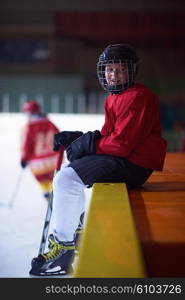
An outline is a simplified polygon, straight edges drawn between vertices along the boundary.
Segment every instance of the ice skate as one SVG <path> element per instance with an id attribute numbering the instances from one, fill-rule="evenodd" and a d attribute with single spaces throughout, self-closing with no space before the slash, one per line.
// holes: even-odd
<path id="1" fill-rule="evenodd" d="M 68 274 L 72 272 L 72 262 L 73 264 L 75 246 L 74 242 L 60 242 L 55 236 L 51 235 L 50 235 L 48 239 L 49 241 L 49 246 L 48 244 L 49 251 L 45 253 L 40 255 L 32 260 L 31 266 L 30 275 L 37 276 L 49 276 L 64 275 Z"/>

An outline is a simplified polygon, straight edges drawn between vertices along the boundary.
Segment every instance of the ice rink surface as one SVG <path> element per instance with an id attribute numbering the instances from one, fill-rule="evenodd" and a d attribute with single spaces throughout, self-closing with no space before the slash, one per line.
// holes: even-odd
<path id="1" fill-rule="evenodd" d="M 37 256 L 45 217 L 47 207 L 47 203 L 43 198 L 40 188 L 36 181 L 33 177 L 28 168 L 23 170 L 20 166 L 19 161 L 20 154 L 19 149 L 19 143 L 20 131 L 26 120 L 23 114 L 8 114 L 4 113 L 0 115 L 0 201 L 0 278 L 25 278 L 29 277 L 30 263 L 33 257 Z M 67 114 L 49 114 L 49 118 L 57 125 L 60 130 L 80 130 L 84 132 L 91 130 L 101 129 L 104 121 L 103 115 Z M 91 189 L 86 189 L 86 208 L 88 204 L 91 194 Z M 7 205 L 13 200 L 13 207 L 11 208 Z M 52 229 L 52 223 L 51 221 L 50 232 Z"/>

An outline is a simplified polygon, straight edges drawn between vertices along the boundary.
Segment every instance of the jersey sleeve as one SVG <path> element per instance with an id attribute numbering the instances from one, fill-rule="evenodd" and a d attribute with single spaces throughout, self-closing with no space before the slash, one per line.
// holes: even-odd
<path id="1" fill-rule="evenodd" d="M 26 126 L 22 129 L 21 136 L 21 160 L 29 161 L 30 158 L 32 154 L 33 148 L 33 141 L 30 129 L 30 128 L 28 125 Z"/>
<path id="2" fill-rule="evenodd" d="M 109 131 L 107 126 L 108 122 L 108 115 L 107 104 L 107 100 L 104 105 L 105 117 L 105 121 L 103 127 L 102 125 L 101 133 L 103 136 L 107 135 L 108 130 Z"/>

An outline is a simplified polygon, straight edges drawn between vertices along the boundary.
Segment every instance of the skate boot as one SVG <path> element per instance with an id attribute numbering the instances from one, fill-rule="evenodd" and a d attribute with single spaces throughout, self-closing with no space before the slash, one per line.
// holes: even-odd
<path id="1" fill-rule="evenodd" d="M 78 254 L 78 248 L 80 240 L 80 236 L 81 236 L 83 230 L 84 216 L 85 213 L 83 212 L 80 217 L 79 225 L 78 226 L 75 232 L 75 240 L 74 238 L 75 246 L 75 253 Z"/>
<path id="2" fill-rule="evenodd" d="M 51 235 L 50 235 L 48 239 L 49 241 L 49 246 L 48 244 L 49 251 L 45 253 L 40 255 L 32 260 L 31 266 L 30 275 L 39 276 L 48 276 L 65 275 L 71 272 L 72 272 L 72 265 L 74 258 L 74 254 L 75 246 L 74 242 L 60 242 L 55 236 Z"/>

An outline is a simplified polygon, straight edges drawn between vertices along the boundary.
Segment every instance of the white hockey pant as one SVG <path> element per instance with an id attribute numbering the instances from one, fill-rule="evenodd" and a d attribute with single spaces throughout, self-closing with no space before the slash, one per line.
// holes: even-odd
<path id="1" fill-rule="evenodd" d="M 54 178 L 53 183 L 53 217 L 52 215 L 54 226 L 54 233 L 60 241 L 74 241 L 74 233 L 77 228 L 79 223 L 80 215 L 84 212 L 85 206 L 85 197 L 84 190 L 86 186 L 82 181 L 78 175 L 73 168 L 69 167 L 65 163 L 62 167 L 60 171 L 58 171 Z"/>

